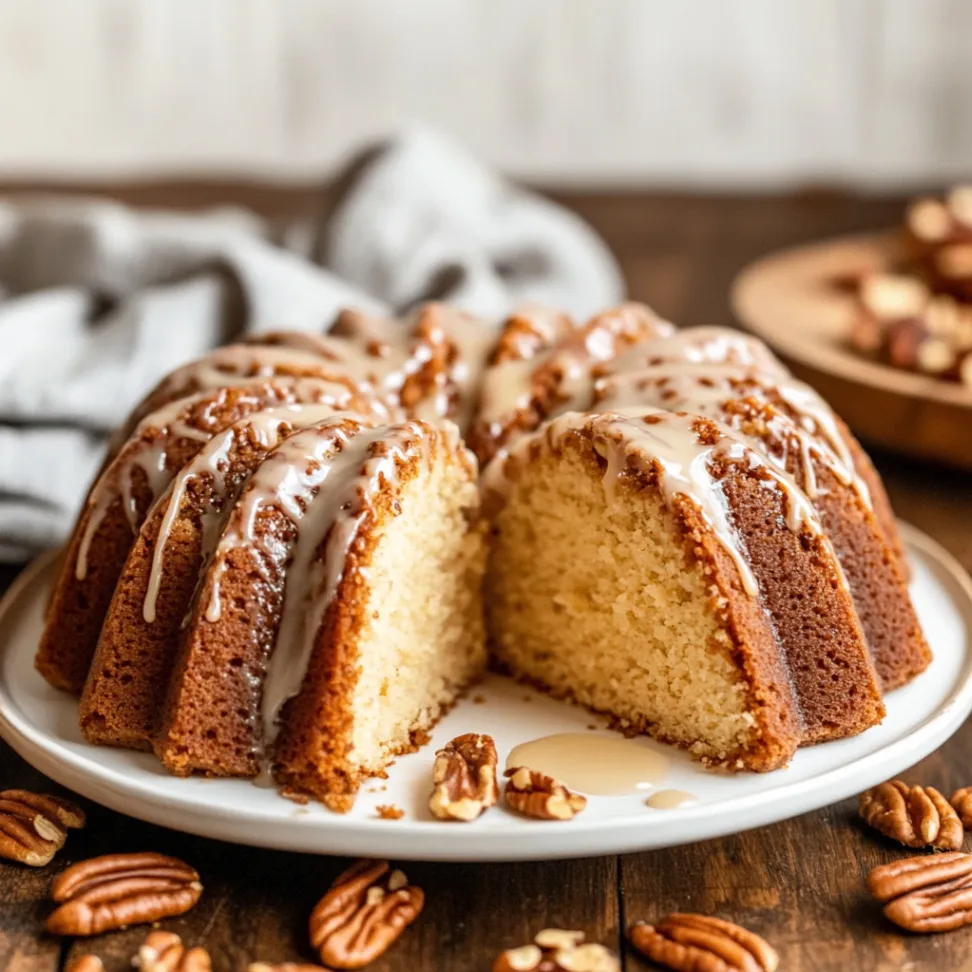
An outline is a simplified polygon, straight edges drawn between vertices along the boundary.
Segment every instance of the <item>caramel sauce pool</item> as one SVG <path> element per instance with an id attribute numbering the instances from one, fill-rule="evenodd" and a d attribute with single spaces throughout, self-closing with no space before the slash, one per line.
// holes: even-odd
<path id="1" fill-rule="evenodd" d="M 646 801 L 647 806 L 656 809 L 672 809 L 696 805 L 698 801 L 694 794 L 685 791 L 674 789 L 662 789 L 651 795 Z"/>
<path id="2" fill-rule="evenodd" d="M 543 737 L 520 744 L 511 751 L 506 762 L 507 768 L 525 766 L 558 780 L 571 789 L 588 795 L 626 795 L 654 788 L 664 782 L 671 762 L 667 757 L 632 740 L 581 733 L 563 733 Z"/>

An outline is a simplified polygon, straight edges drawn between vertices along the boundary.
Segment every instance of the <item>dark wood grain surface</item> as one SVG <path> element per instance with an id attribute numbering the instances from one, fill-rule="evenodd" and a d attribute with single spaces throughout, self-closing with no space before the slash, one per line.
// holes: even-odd
<path id="1" fill-rule="evenodd" d="M 940 936 L 916 937 L 896 933 L 864 891 L 863 877 L 872 866 L 899 856 L 893 846 L 858 826 L 853 799 L 787 822 L 731 837 L 664 851 L 570 862 L 472 865 L 407 864 L 408 875 L 427 891 L 427 909 L 391 951 L 372 966 L 377 972 L 487 971 L 498 950 L 527 942 L 535 931 L 548 926 L 585 929 L 590 938 L 624 950 L 627 970 L 647 967 L 624 946 L 622 929 L 637 918 L 653 919 L 675 909 L 714 913 L 752 927 L 775 945 L 788 972 L 817 970 L 972 969 L 972 927 Z M 211 950 L 216 970 L 243 970 L 249 960 L 314 959 L 306 939 L 306 915 L 345 861 L 237 847 L 153 827 L 86 803 L 91 822 L 48 867 L 39 871 L 0 862 L 0 967 L 15 972 L 54 972 L 79 951 L 80 945 L 56 940 L 41 932 L 50 877 L 73 860 L 108 851 L 153 849 L 181 856 L 199 869 L 206 889 L 200 904 L 186 917 L 163 924 Z M 782 245 L 893 224 L 901 210 L 901 199 L 856 197 L 820 192 L 780 198 L 631 195 L 573 195 L 560 197 L 598 227 L 619 256 L 632 294 L 682 324 L 731 323 L 726 297 L 734 273 L 752 258 Z M 972 484 L 967 476 L 916 464 L 880 451 L 874 455 L 899 515 L 922 528 L 972 569 Z M 244 185 L 113 188 L 112 193 L 136 203 L 194 206 L 238 200 L 272 216 L 302 213 L 325 207 L 328 196 L 314 187 L 284 190 Z M 966 725 L 948 744 L 904 776 L 945 790 L 972 783 L 972 727 Z M 105 957 L 109 972 L 125 968 L 145 929 L 133 929 L 83 943 Z M 58 790 L 5 747 L 0 755 L 0 786 Z M 2 568 L 0 585 L 7 586 L 16 571 Z"/>

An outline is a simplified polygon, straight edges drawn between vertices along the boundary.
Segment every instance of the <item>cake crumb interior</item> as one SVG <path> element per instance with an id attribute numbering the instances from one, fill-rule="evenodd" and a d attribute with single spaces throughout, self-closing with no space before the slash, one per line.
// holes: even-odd
<path id="1" fill-rule="evenodd" d="M 747 708 L 747 692 L 728 653 L 732 642 L 713 611 L 702 606 L 711 602 L 701 564 L 691 562 L 674 532 L 672 517 L 656 489 L 617 488 L 607 491 L 597 468 L 575 449 L 567 448 L 559 455 L 544 450 L 519 469 L 506 502 L 496 518 L 487 583 L 488 620 L 493 652 L 513 673 L 538 682 L 554 693 L 628 721 L 635 728 L 690 748 L 698 755 L 721 761 L 731 758 L 751 741 L 755 720 Z"/>

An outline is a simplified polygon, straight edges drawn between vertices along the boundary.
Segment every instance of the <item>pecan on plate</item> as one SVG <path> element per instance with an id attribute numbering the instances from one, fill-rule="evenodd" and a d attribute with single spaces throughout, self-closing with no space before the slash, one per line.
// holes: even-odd
<path id="1" fill-rule="evenodd" d="M 22 790 L 13 789 L 0 791 L 0 857 L 9 859 L 32 866 L 44 866 L 50 862 L 57 851 L 64 845 L 68 829 L 79 829 L 85 825 L 85 814 L 76 804 L 59 797 L 33 793 Z"/>
<path id="2" fill-rule="evenodd" d="M 513 810 L 526 816 L 547 820 L 569 820 L 585 809 L 587 802 L 586 798 L 569 790 L 561 783 L 553 778 L 532 770 L 527 767 L 514 767 L 506 770 L 505 775 L 509 778 L 504 793 L 506 803 Z"/>
<path id="3" fill-rule="evenodd" d="M 150 923 L 164 918 L 183 914 L 195 905 L 203 891 L 197 872 L 180 860 L 155 853 L 140 853 L 107 855 L 80 862 L 69 867 L 51 882 L 51 898 L 60 905 L 48 917 L 45 924 L 48 931 L 57 935 L 88 936 L 132 925 Z"/>
<path id="4" fill-rule="evenodd" d="M 932 787 L 910 786 L 898 779 L 880 784 L 860 796 L 860 814 L 867 823 L 886 836 L 906 846 L 917 848 L 929 846 L 940 850 L 953 851 L 960 849 L 964 838 L 964 829 L 956 812 L 940 792 Z"/>
<path id="5" fill-rule="evenodd" d="M 957 790 L 953 793 L 949 802 L 959 817 L 964 827 L 972 827 L 972 787 L 964 787 Z"/>
<path id="6" fill-rule="evenodd" d="M 132 965 L 144 972 L 211 972 L 212 965 L 210 955 L 205 949 L 198 947 L 186 951 L 180 937 L 174 933 L 156 930 L 149 933 L 136 955 L 132 960 Z"/>
<path id="7" fill-rule="evenodd" d="M 652 961 L 676 972 L 774 972 L 779 965 L 779 957 L 773 948 L 759 936 L 729 921 L 695 914 L 674 913 L 670 915 L 657 925 L 639 922 L 629 929 L 629 938 L 636 949 Z"/>
<path id="8" fill-rule="evenodd" d="M 506 950 L 497 957 L 492 967 L 492 972 L 620 972 L 620 962 L 617 955 L 602 945 L 593 943 L 584 943 L 584 932 L 549 928 L 537 933 L 532 944 Z"/>
<path id="9" fill-rule="evenodd" d="M 959 852 L 950 852 L 937 855 L 910 857 L 874 868 L 867 877 L 867 886 L 872 895 L 884 905 L 884 914 L 890 921 L 911 932 L 930 933 L 952 930 L 972 922 L 972 855 Z"/>
<path id="10" fill-rule="evenodd" d="M 355 969 L 366 965 L 385 952 L 391 945 L 418 916 L 424 906 L 424 895 L 421 889 L 409 883 L 402 870 L 393 870 L 387 861 L 362 860 L 339 876 L 313 910 L 309 922 L 311 944 L 319 953 L 323 965 L 339 969 Z"/>
<path id="11" fill-rule="evenodd" d="M 429 800 L 429 810 L 439 819 L 471 821 L 497 802 L 498 794 L 496 768 L 497 754 L 493 739 L 487 735 L 468 733 L 456 737 L 436 753 L 433 774 L 433 790 Z"/>

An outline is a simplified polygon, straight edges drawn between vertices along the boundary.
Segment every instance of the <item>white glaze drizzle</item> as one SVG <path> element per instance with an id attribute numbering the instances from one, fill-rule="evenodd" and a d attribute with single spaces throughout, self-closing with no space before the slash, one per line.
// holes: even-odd
<path id="1" fill-rule="evenodd" d="M 230 512 L 232 499 L 226 479 L 234 449 L 242 440 L 247 438 L 267 452 L 276 447 L 283 437 L 298 429 L 305 428 L 334 415 L 335 409 L 331 405 L 295 404 L 265 410 L 249 416 L 213 437 L 194 458 L 180 470 L 167 491 L 156 503 L 167 503 L 153 551 L 149 580 L 143 605 L 143 618 L 148 623 L 153 623 L 156 615 L 156 605 L 164 564 L 165 552 L 172 529 L 180 510 L 185 492 L 190 483 L 202 477 L 209 479 L 214 492 L 201 515 L 202 551 L 205 560 L 212 550 Z"/>
<path id="2" fill-rule="evenodd" d="M 436 377 L 435 389 L 411 409 L 416 418 L 435 424 L 446 418 L 456 422 L 464 430 L 470 422 L 488 357 L 497 337 L 497 329 L 482 319 L 443 304 L 433 303 L 421 306 L 410 316 L 411 350 L 407 368 L 408 374 L 415 374 L 434 356 L 436 347 L 451 346 L 446 370 Z"/>
<path id="3" fill-rule="evenodd" d="M 788 378 L 789 372 L 764 344 L 757 339 L 727 328 L 706 326 L 683 329 L 632 347 L 606 364 L 603 374 L 615 374 L 641 370 L 647 367 L 668 362 L 731 364 L 757 369 L 761 372 L 779 378 Z"/>
<path id="4" fill-rule="evenodd" d="M 593 367 L 612 359 L 625 336 L 633 338 L 636 348 L 666 339 L 674 333 L 674 327 L 637 304 L 626 304 L 598 316 L 582 327 L 576 328 L 556 344 L 525 359 L 500 362 L 489 369 L 484 376 L 477 420 L 493 434 L 499 434 L 506 419 L 529 406 L 535 394 L 535 386 L 540 380 L 553 381 L 557 389 L 557 403 L 550 415 L 589 409 L 593 396 Z M 610 325 L 612 320 L 630 321 L 631 325 L 628 333 Z M 645 329 L 640 339 L 637 335 L 639 327 Z"/>
<path id="5" fill-rule="evenodd" d="M 377 389 L 385 395 L 395 397 L 404 380 L 407 357 L 404 328 L 400 328 L 403 333 L 394 341 L 384 341 L 377 347 L 361 333 L 338 337 L 308 332 L 271 332 L 253 339 L 253 343 L 276 347 L 286 347 L 316 355 L 334 365 L 338 371 L 364 387 Z"/>
<path id="6" fill-rule="evenodd" d="M 791 436 L 797 440 L 801 470 L 801 484 L 811 499 L 817 496 L 817 480 L 814 462 L 819 461 L 830 469 L 839 482 L 853 487 L 866 506 L 871 507 L 867 485 L 857 471 L 847 443 L 841 434 L 832 411 L 814 390 L 791 377 L 780 377 L 755 369 L 728 363 L 682 361 L 670 362 L 612 375 L 597 382 L 594 408 L 608 410 L 644 405 L 699 414 L 732 425 L 738 435 L 772 463 L 785 471 L 787 464 L 786 444 Z M 736 428 L 742 417 L 725 409 L 729 402 L 750 399 L 772 406 L 778 413 L 766 422 L 771 435 L 784 451 L 778 454 L 767 448 L 763 437 Z M 795 418 L 778 409 L 780 400 L 795 414 Z"/>
<path id="7" fill-rule="evenodd" d="M 194 393 L 201 390 L 248 384 L 261 379 L 291 376 L 322 379 L 332 382 L 348 396 L 357 388 L 366 393 L 377 394 L 373 386 L 367 381 L 356 381 L 353 376 L 345 374 L 340 364 L 304 350 L 270 345 L 240 344 L 221 347 L 207 355 L 172 372 L 160 387 L 156 394 L 169 397 Z"/>
<path id="8" fill-rule="evenodd" d="M 169 445 L 183 438 L 206 444 L 212 438 L 216 417 L 213 413 L 224 404 L 221 389 L 253 384 L 256 392 L 262 389 L 259 378 L 250 377 L 239 381 L 225 382 L 167 402 L 140 419 L 123 447 L 92 488 L 86 504 L 89 515 L 80 544 L 74 573 L 79 581 L 86 577 L 91 543 L 115 498 L 120 496 L 125 515 L 134 534 L 140 525 L 134 494 L 132 475 L 136 466 L 144 471 L 153 503 L 172 480 L 174 472 L 167 465 Z M 283 378 L 267 379 L 266 389 L 276 388 L 282 405 L 285 400 L 329 403 L 337 407 L 346 407 L 356 393 L 344 384 L 317 377 Z M 371 406 L 377 418 L 387 417 L 387 408 L 373 396 Z M 191 414 L 199 425 L 190 425 L 186 419 Z"/>
<path id="9" fill-rule="evenodd" d="M 184 417 L 196 404 L 205 400 L 209 395 L 201 393 L 170 402 L 148 415 L 138 423 L 130 440 L 93 486 L 87 501 L 87 520 L 79 547 L 75 568 L 75 577 L 80 581 L 86 577 L 91 543 L 114 500 L 120 496 L 123 510 L 134 533 L 138 525 L 138 513 L 132 487 L 133 474 L 136 467 L 143 470 L 153 500 L 165 489 L 171 478 L 166 462 L 168 444 L 176 439 L 209 440 L 211 433 L 187 424 Z M 152 432 L 150 439 L 143 440 L 142 435 Z"/>

